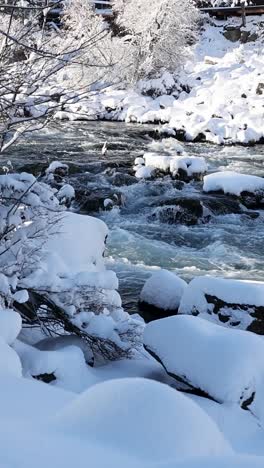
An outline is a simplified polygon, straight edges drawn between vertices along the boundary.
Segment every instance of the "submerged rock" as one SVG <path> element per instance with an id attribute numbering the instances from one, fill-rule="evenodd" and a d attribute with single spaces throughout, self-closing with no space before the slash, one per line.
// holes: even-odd
<path id="1" fill-rule="evenodd" d="M 110 188 L 99 188 L 94 190 L 82 188 L 77 188 L 75 192 L 76 196 L 75 199 L 78 205 L 79 211 L 82 213 L 88 213 L 97 212 L 101 210 L 108 210 L 116 206 L 120 206 L 124 205 L 125 200 L 124 195 L 120 192 L 115 191 Z"/>
<path id="2" fill-rule="evenodd" d="M 162 206 L 158 208 L 147 218 L 151 221 L 159 220 L 161 223 L 174 224 L 178 224 L 195 225 L 199 221 L 208 222 L 208 217 L 204 216 L 204 211 L 202 203 L 198 199 L 181 198 L 172 200 L 168 200 L 164 202 L 165 206 Z M 171 206 L 175 204 L 175 206 Z"/>

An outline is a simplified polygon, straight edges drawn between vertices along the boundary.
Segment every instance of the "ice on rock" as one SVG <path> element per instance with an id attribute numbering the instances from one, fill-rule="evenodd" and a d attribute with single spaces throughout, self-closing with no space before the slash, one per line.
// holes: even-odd
<path id="1" fill-rule="evenodd" d="M 228 329 L 202 319 L 198 317 L 180 315 L 150 322 L 144 330 L 144 344 L 147 350 L 159 359 L 169 374 L 181 379 L 195 389 L 200 389 L 218 402 L 235 403 L 245 408 L 248 406 L 257 417 L 263 418 L 263 410 L 257 395 L 261 398 L 263 393 L 264 375 L 264 364 L 263 360 L 264 342 L 259 336 L 245 331 Z M 258 404 L 254 409 L 251 405 L 256 400 Z"/>
<path id="2" fill-rule="evenodd" d="M 187 286 L 186 282 L 171 272 L 163 269 L 154 272 L 150 278 L 145 283 L 140 295 L 140 301 L 154 306 L 165 311 L 177 311 L 182 297 Z"/>
<path id="3" fill-rule="evenodd" d="M 231 171 L 222 171 L 224 172 L 219 172 L 205 176 L 204 181 L 203 189 L 205 192 L 218 191 L 222 191 L 226 194 L 230 194 L 238 196 L 245 191 L 254 193 L 258 191 L 263 190 L 264 192 L 264 179 L 261 177 L 251 175 L 243 174 Z"/>
<path id="4" fill-rule="evenodd" d="M 79 438 L 84 441 L 95 441 L 121 451 L 144 462 L 157 462 L 173 460 L 178 457 L 229 454 L 233 453 L 230 446 L 211 418 L 193 402 L 187 397 L 166 385 L 146 379 L 134 378 L 124 378 L 101 383 L 92 387 L 77 398 L 54 418 L 57 433 L 61 431 Z"/>

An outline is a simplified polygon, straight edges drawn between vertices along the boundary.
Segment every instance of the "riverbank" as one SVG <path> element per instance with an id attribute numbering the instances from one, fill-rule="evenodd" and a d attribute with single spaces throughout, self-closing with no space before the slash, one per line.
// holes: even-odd
<path id="1" fill-rule="evenodd" d="M 233 18 L 225 22 L 205 18 L 198 43 L 190 47 L 188 60 L 180 73 L 173 76 L 166 71 L 160 79 L 140 82 L 135 90 L 107 88 L 103 93 L 94 92 L 86 98 L 78 99 L 75 95 L 55 115 L 56 119 L 81 120 L 108 120 L 138 123 L 155 123 L 159 125 L 156 129 L 157 137 L 164 135 L 175 136 L 179 139 L 196 142 L 201 141 L 229 145 L 237 143 L 245 145 L 264 142 L 264 110 L 263 106 L 264 88 L 264 61 L 263 52 L 264 42 L 263 25 L 264 17 L 248 17 L 246 28 L 240 28 L 240 18 Z"/>

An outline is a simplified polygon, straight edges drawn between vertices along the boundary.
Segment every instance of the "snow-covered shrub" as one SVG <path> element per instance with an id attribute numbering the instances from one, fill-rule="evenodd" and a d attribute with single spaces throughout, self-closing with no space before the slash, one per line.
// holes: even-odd
<path id="1" fill-rule="evenodd" d="M 195 34 L 195 23 L 198 17 L 197 11 L 192 0 L 185 0 L 184 2 L 177 0 L 114 0 L 113 9 L 117 16 L 116 21 L 125 39 L 124 44 L 127 48 L 127 53 L 130 57 L 131 63 L 128 77 L 134 81 L 145 76 L 154 75 L 159 72 L 164 68 L 168 71 L 174 72 L 177 67 L 182 62 L 184 55 L 184 48 L 189 42 L 194 40 Z"/>
<path id="2" fill-rule="evenodd" d="M 49 235 L 56 232 L 58 222 L 60 221 L 60 214 L 61 210 L 58 200 L 54 194 L 53 190 L 47 185 L 38 181 L 33 175 L 26 173 L 19 174 L 9 174 L 0 176 L 0 252 L 1 286 L 0 296 L 2 305 L 9 305 L 12 301 L 23 302 L 27 301 L 27 294 L 16 293 L 16 289 L 20 286 L 21 281 L 33 272 L 41 258 L 42 252 L 42 248 Z"/>

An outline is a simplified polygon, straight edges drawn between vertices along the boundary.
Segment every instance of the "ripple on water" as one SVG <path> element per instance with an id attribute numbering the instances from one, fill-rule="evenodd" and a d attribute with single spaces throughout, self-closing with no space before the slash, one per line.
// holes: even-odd
<path id="1" fill-rule="evenodd" d="M 158 268 L 167 268 L 188 280 L 195 276 L 208 274 L 216 276 L 257 280 L 264 280 L 264 215 L 253 221 L 243 214 L 216 216 L 209 223 L 193 226 L 169 225 L 149 222 L 148 217 L 153 207 L 159 205 L 164 198 L 172 196 L 176 191 L 168 180 L 161 182 L 143 182 L 121 189 L 127 198 L 124 208 L 98 214 L 109 225 L 110 233 L 107 249 L 107 265 L 117 272 L 120 282 L 120 289 L 125 307 L 131 311 L 137 311 L 137 300 L 143 284 L 152 271 Z M 135 157 L 142 155 L 149 141 L 148 133 L 153 127 L 99 122 L 73 122 L 54 125 L 32 136 L 28 136 L 0 159 L 4 163 L 10 158 L 15 168 L 19 169 L 28 164 L 34 164 L 34 169 L 37 173 L 42 164 L 55 159 L 76 165 L 75 175 L 87 170 L 94 174 L 91 187 L 102 186 L 105 182 L 104 177 L 100 174 L 101 170 L 114 163 L 132 168 Z M 210 171 L 229 170 L 264 176 L 264 146 L 246 147 L 239 146 L 221 147 L 204 144 L 188 144 L 184 146 L 187 154 L 204 156 L 208 162 Z M 191 195 L 200 198 L 201 184 L 190 184 L 181 192 L 182 196 Z M 108 145 L 108 153 L 104 159 L 100 149 L 106 141 Z"/>

